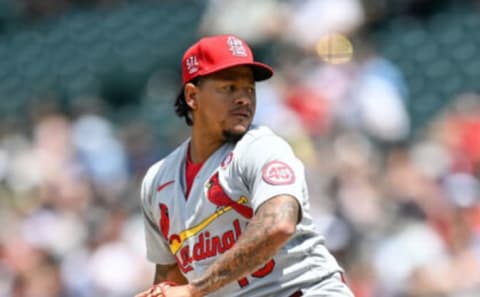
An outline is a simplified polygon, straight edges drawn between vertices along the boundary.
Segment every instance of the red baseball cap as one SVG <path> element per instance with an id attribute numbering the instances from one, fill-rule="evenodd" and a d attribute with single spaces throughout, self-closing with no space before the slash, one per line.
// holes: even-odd
<path id="1" fill-rule="evenodd" d="M 201 39 L 189 48 L 185 53 L 182 60 L 182 80 L 184 84 L 197 77 L 207 75 L 231 67 L 244 65 L 252 67 L 255 81 L 260 81 L 268 79 L 273 75 L 273 71 L 271 67 L 265 64 L 255 61 L 251 50 L 247 43 L 238 37 L 233 35 L 216 35 L 218 36 L 205 37 Z"/>

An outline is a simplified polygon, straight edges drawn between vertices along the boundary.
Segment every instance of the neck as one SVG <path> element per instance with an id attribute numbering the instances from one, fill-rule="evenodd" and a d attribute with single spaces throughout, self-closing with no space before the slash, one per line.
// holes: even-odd
<path id="1" fill-rule="evenodd" d="M 196 127 L 192 127 L 192 135 L 190 145 L 190 156 L 193 163 L 199 163 L 203 162 L 209 158 L 214 152 L 224 144 L 224 140 L 221 138 L 214 138 L 210 135 L 205 132 L 194 128 Z"/>

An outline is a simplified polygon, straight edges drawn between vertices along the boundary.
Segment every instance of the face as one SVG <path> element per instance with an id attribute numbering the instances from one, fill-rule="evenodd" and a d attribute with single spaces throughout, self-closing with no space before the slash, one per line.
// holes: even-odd
<path id="1" fill-rule="evenodd" d="M 255 83 L 252 71 L 248 66 L 239 66 L 226 69 L 204 77 L 196 86 L 192 84 L 187 84 L 185 88 L 185 96 L 187 103 L 192 109 L 192 116 L 194 129 L 201 129 L 204 135 L 210 135 L 226 141 L 237 141 L 246 133 L 252 121 L 255 111 L 256 104 Z"/>

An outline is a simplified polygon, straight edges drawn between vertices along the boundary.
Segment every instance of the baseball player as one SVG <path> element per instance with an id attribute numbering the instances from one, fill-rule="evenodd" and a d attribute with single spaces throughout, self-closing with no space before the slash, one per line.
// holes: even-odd
<path id="1" fill-rule="evenodd" d="M 343 281 L 342 270 L 323 244 L 324 239 L 314 231 L 309 210 L 308 194 L 303 166 L 287 143 L 268 128 L 251 126 L 256 104 L 255 82 L 270 78 L 274 74 L 270 66 L 254 61 L 251 50 L 243 40 L 233 35 L 220 35 L 201 39 L 187 50 L 182 60 L 183 88 L 175 103 L 176 111 L 191 127 L 191 137 L 165 158 L 155 164 L 148 170 L 142 185 L 142 198 L 148 259 L 156 264 L 154 286 L 136 297 L 239 296 L 257 297 L 322 296 L 353 297 L 353 295 Z"/>

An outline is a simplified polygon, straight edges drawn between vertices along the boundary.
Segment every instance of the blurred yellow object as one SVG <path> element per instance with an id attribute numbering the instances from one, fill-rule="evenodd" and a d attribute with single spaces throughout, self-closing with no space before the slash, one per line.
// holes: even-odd
<path id="1" fill-rule="evenodd" d="M 321 57 L 324 62 L 332 64 L 340 64 L 348 62 L 352 59 L 353 53 L 353 48 L 352 44 L 349 39 L 345 36 L 337 33 L 332 33 L 324 36 L 317 42 L 316 46 L 316 50 L 317 54 Z"/>

